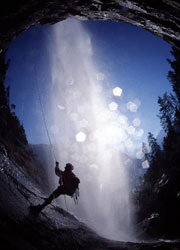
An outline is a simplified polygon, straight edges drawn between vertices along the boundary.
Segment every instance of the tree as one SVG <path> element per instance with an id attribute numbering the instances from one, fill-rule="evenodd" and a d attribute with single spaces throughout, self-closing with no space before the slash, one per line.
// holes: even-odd
<path id="1" fill-rule="evenodd" d="M 148 142 L 151 149 L 151 159 L 154 158 L 158 157 L 158 155 L 160 152 L 160 147 L 157 142 L 157 140 L 153 135 L 153 134 L 149 132 L 148 135 Z"/>
<path id="2" fill-rule="evenodd" d="M 168 59 L 167 60 L 171 66 L 172 70 L 171 69 L 168 73 L 168 79 L 170 82 L 174 93 L 178 101 L 178 109 L 180 106 L 180 51 L 173 47 L 171 53 L 173 56 L 175 60 L 171 61 L 172 60 Z"/>
<path id="3" fill-rule="evenodd" d="M 160 122 L 162 127 L 165 131 L 167 134 L 167 132 L 172 130 L 174 124 L 176 111 L 177 107 L 177 102 L 175 98 L 172 94 L 170 95 L 169 95 L 166 93 L 164 93 L 163 97 L 158 97 L 158 103 L 160 107 L 159 113 L 158 117 L 160 118 Z"/>

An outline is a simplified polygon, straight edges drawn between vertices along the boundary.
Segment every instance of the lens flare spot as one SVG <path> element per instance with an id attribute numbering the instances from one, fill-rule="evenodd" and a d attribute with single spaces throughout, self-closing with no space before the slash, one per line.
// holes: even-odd
<path id="1" fill-rule="evenodd" d="M 76 134 L 76 141 L 79 142 L 84 142 L 85 141 L 87 136 L 86 135 L 84 132 L 80 132 Z"/>
<path id="2" fill-rule="evenodd" d="M 128 128 L 127 126 L 127 131 L 129 135 L 133 135 L 135 132 L 135 128 L 133 126 L 129 126 Z"/>
<path id="3" fill-rule="evenodd" d="M 109 105 L 109 109 L 112 111 L 116 111 L 118 107 L 118 104 L 114 102 L 111 102 Z"/>
<path id="4" fill-rule="evenodd" d="M 144 153 L 142 151 L 138 151 L 136 154 L 136 158 L 138 159 L 142 159 L 144 157 Z"/>
<path id="5" fill-rule="evenodd" d="M 129 112 L 137 112 L 138 106 L 134 103 L 130 101 L 130 102 L 127 103 L 127 109 L 131 111 Z"/>
<path id="6" fill-rule="evenodd" d="M 136 127 L 140 126 L 141 124 L 141 120 L 139 118 L 135 118 L 133 121 L 133 125 Z"/>
<path id="7" fill-rule="evenodd" d="M 94 164 L 91 164 L 89 167 L 92 169 L 98 169 L 99 168 L 98 165 Z"/>
<path id="8" fill-rule="evenodd" d="M 70 120 L 73 121 L 77 121 L 78 117 L 78 114 L 76 113 L 71 113 L 70 116 Z"/>
<path id="9" fill-rule="evenodd" d="M 124 164 L 128 166 L 132 165 L 133 161 L 130 159 L 126 159 L 124 162 Z"/>
<path id="10" fill-rule="evenodd" d="M 73 78 L 69 78 L 66 82 L 67 85 L 71 86 L 75 83 L 74 82 Z"/>
<path id="11" fill-rule="evenodd" d="M 131 139 L 127 139 L 124 143 L 127 149 L 128 148 L 132 148 L 133 147 L 133 143 Z"/>
<path id="12" fill-rule="evenodd" d="M 65 107 L 61 105 L 57 105 L 57 107 L 61 110 L 65 110 Z"/>
<path id="13" fill-rule="evenodd" d="M 141 128 L 139 129 L 135 132 L 135 136 L 139 137 L 139 138 L 143 136 L 144 132 L 145 131 Z"/>
<path id="14" fill-rule="evenodd" d="M 126 128 L 128 125 L 128 117 L 124 115 L 120 115 L 118 118 L 118 122 L 120 123 L 121 127 Z"/>
<path id="15" fill-rule="evenodd" d="M 142 162 L 142 168 L 146 169 L 149 168 L 149 164 L 148 160 L 146 160 Z"/>
<path id="16" fill-rule="evenodd" d="M 84 128 L 88 127 L 88 121 L 86 119 L 82 119 L 79 124 L 81 128 L 82 127 Z"/>
<path id="17" fill-rule="evenodd" d="M 119 87 L 115 87 L 113 90 L 113 95 L 119 97 L 122 95 L 122 89 Z"/>

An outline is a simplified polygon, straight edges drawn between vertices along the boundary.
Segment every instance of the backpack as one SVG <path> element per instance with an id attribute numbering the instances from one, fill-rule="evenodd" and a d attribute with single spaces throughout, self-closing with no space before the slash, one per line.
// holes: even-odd
<path id="1" fill-rule="evenodd" d="M 71 196 L 74 200 L 75 204 L 78 204 L 79 190 L 79 185 L 80 181 L 79 178 L 74 175 L 73 176 L 71 182 L 71 186 L 74 191 L 72 195 Z"/>
<path id="2" fill-rule="evenodd" d="M 71 185 L 72 189 L 76 189 L 79 188 L 79 184 L 80 182 L 79 178 L 74 175 L 73 174 L 71 181 Z"/>

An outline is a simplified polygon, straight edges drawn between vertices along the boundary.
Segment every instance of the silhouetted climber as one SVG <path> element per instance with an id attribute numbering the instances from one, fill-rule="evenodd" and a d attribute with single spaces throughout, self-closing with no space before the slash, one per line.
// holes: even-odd
<path id="1" fill-rule="evenodd" d="M 59 162 L 56 162 L 55 170 L 55 174 L 60 177 L 59 182 L 60 186 L 47 198 L 45 200 L 43 204 L 36 206 L 33 207 L 35 211 L 39 212 L 46 206 L 52 202 L 52 200 L 63 194 L 64 195 L 68 195 L 72 197 L 75 195 L 74 199 L 75 198 L 77 198 L 78 186 L 80 182 L 79 177 L 78 179 L 72 171 L 74 168 L 72 164 L 71 163 L 67 163 L 65 167 L 65 171 L 60 170 L 59 167 Z"/>

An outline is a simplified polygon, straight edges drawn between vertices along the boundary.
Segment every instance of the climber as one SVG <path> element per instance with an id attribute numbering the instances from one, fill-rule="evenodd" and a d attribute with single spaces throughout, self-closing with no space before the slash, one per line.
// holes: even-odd
<path id="1" fill-rule="evenodd" d="M 47 198 L 45 200 L 43 204 L 35 206 L 32 208 L 36 211 L 39 212 L 46 206 L 52 202 L 52 200 L 56 198 L 61 195 L 68 195 L 72 197 L 76 194 L 77 196 L 78 186 L 80 182 L 79 177 L 78 179 L 72 171 L 74 168 L 72 164 L 71 163 L 67 163 L 65 167 L 65 170 L 63 171 L 59 169 L 59 162 L 56 162 L 55 170 L 55 174 L 60 177 L 59 180 L 59 182 L 60 186 Z"/>

